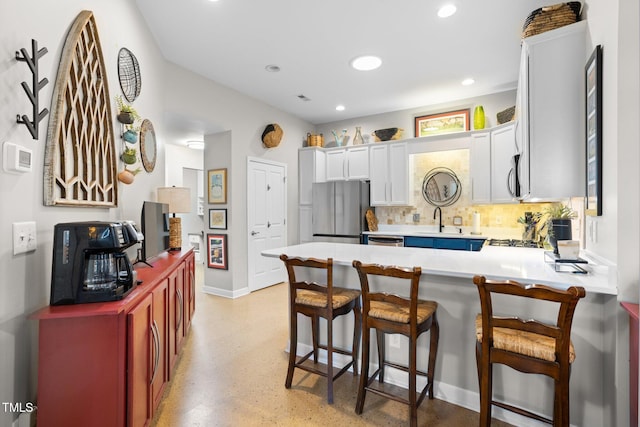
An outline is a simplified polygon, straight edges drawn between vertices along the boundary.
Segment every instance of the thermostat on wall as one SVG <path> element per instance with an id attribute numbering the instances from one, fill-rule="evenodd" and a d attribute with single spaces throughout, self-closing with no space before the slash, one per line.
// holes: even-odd
<path id="1" fill-rule="evenodd" d="M 3 146 L 3 167 L 6 172 L 32 172 L 32 150 L 22 147 L 10 142 L 5 142 Z"/>

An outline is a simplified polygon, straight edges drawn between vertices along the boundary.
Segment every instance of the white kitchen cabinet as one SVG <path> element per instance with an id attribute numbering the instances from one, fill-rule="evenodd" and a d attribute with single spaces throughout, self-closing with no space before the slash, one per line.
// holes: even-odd
<path id="1" fill-rule="evenodd" d="M 514 164 L 514 155 L 516 150 L 515 143 L 515 123 L 491 130 L 491 203 L 512 203 L 516 200 L 514 191 L 515 175 L 513 170 Z"/>
<path id="2" fill-rule="evenodd" d="M 490 132 L 472 133 L 470 148 L 470 165 L 471 187 L 471 201 L 475 204 L 491 203 L 491 173 L 492 169 L 491 162 L 491 137 Z"/>
<path id="3" fill-rule="evenodd" d="M 299 162 L 298 166 L 299 170 L 298 174 L 299 178 L 299 205 L 310 205 L 312 202 L 312 184 L 319 182 L 326 182 L 326 157 L 324 151 L 313 148 L 304 148 L 299 150 Z"/>
<path id="4" fill-rule="evenodd" d="M 369 148 L 365 146 L 352 147 L 326 150 L 326 181 L 360 180 L 369 179 Z"/>
<path id="5" fill-rule="evenodd" d="M 373 206 L 404 206 L 409 205 L 409 175 L 407 143 L 392 143 L 371 146 L 369 151 L 370 161 L 370 204 Z"/>
<path id="6" fill-rule="evenodd" d="M 533 200 L 552 200 L 584 195 L 585 190 L 584 105 L 584 80 L 586 21 L 580 22 L 527 38 L 522 40 L 521 62 L 516 105 L 516 116 L 519 121 L 516 137 L 521 166 L 518 172 L 522 199 Z"/>
<path id="7" fill-rule="evenodd" d="M 512 203 L 517 200 L 512 192 L 514 180 L 513 161 L 516 150 L 515 141 L 515 123 L 511 122 L 485 132 L 471 134 L 470 156 L 471 196 L 473 204 L 502 203 Z"/>
<path id="8" fill-rule="evenodd" d="M 299 205 L 299 244 L 305 243 L 312 242 L 313 238 L 312 229 L 313 231 L 312 222 L 312 214 L 313 210 L 311 205 Z"/>

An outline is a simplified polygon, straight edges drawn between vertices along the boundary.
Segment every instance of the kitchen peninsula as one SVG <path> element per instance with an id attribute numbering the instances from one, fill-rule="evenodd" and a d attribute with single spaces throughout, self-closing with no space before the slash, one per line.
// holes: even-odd
<path id="1" fill-rule="evenodd" d="M 262 251 L 262 256 L 277 257 L 283 253 L 289 256 L 335 259 L 334 283 L 350 288 L 359 288 L 358 276 L 351 264 L 355 258 L 365 263 L 377 263 L 385 265 L 418 266 L 422 268 L 420 297 L 437 301 L 439 305 L 440 341 L 436 365 L 435 386 L 436 397 L 475 410 L 479 407 L 478 386 L 475 355 L 475 315 L 480 312 L 479 298 L 471 278 L 478 273 L 493 279 L 513 279 L 525 283 L 541 283 L 556 287 L 583 286 L 588 294 L 578 305 L 574 318 L 572 338 L 577 356 L 572 368 L 571 387 L 571 420 L 574 425 L 603 425 L 606 408 L 603 387 L 608 359 L 613 357 L 615 350 L 606 344 L 605 329 L 605 315 L 616 306 L 615 269 L 590 262 L 586 267 L 588 274 L 557 273 L 552 263 L 545 262 L 544 250 L 531 248 L 484 247 L 479 251 L 455 251 L 451 250 L 314 242 Z M 524 403 L 534 411 L 549 416 L 552 410 L 552 384 L 546 379 L 528 375 L 524 383 L 522 374 L 508 369 L 495 369 L 494 396 L 500 401 L 505 395 L 517 403 Z M 343 345 L 350 342 L 349 332 L 351 319 L 339 319 L 334 330 L 334 344 Z M 311 328 L 303 322 L 299 331 L 299 352 L 306 352 L 311 342 Z M 530 421 L 513 414 L 494 409 L 494 416 L 516 425 L 534 425 Z M 400 347 L 386 349 L 388 354 L 399 361 L 406 359 L 406 343 L 402 340 Z M 393 371 L 385 378 L 407 388 L 405 377 Z M 389 282 L 386 292 L 403 294 L 402 290 L 392 288 Z M 426 356 L 419 356 L 419 369 L 425 368 Z M 530 307 L 519 306 L 525 317 L 532 311 Z M 418 344 L 424 352 L 429 345 L 424 340 Z"/>

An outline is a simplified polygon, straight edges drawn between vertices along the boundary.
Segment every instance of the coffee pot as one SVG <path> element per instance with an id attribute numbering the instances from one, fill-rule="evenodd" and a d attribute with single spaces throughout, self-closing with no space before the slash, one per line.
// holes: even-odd
<path id="1" fill-rule="evenodd" d="M 114 289 L 127 280 L 132 272 L 127 263 L 126 254 L 122 252 L 117 252 L 109 253 L 99 252 L 92 254 L 88 254 L 85 267 L 83 286 L 85 290 L 97 290 Z"/>
<path id="2" fill-rule="evenodd" d="M 84 222 L 57 224 L 54 229 L 53 263 L 50 304 L 55 305 L 111 301 L 122 299 L 137 286 L 136 274 L 125 250 L 139 241 L 139 236 L 133 223 L 129 221 L 121 222 Z"/>

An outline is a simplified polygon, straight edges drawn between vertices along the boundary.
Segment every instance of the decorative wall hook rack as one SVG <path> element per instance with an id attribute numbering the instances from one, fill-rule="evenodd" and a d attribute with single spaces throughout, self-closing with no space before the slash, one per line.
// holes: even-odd
<path id="1" fill-rule="evenodd" d="M 50 112 L 45 108 L 39 112 L 39 92 L 48 82 L 47 77 L 39 81 L 38 64 L 39 59 L 49 51 L 44 47 L 38 50 L 38 42 L 32 38 L 32 55 L 31 58 L 25 48 L 21 48 L 20 51 L 16 51 L 16 60 L 26 62 L 30 69 L 33 75 L 32 82 L 32 90 L 25 81 L 21 85 L 33 106 L 33 120 L 31 121 L 27 115 L 17 115 L 17 123 L 25 125 L 34 139 L 38 139 L 39 122 Z"/>

